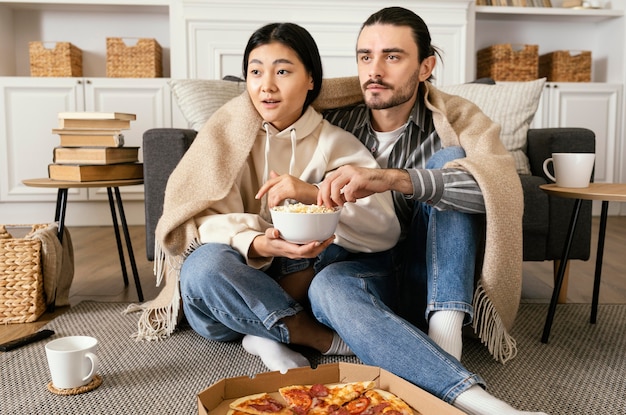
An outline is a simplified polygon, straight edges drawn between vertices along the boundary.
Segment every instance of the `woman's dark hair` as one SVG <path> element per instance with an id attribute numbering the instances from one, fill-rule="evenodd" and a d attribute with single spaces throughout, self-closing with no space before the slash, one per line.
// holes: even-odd
<path id="1" fill-rule="evenodd" d="M 389 7 L 384 8 L 373 14 L 362 24 L 361 31 L 366 27 L 378 24 L 400 26 L 406 26 L 411 28 L 414 41 L 418 49 L 418 62 L 422 63 L 425 58 L 437 55 L 441 60 L 441 54 L 437 47 L 431 45 L 431 36 L 428 27 L 421 17 L 420 17 L 412 11 L 401 7 Z M 433 79 L 432 74 L 429 80 Z"/>
<path id="2" fill-rule="evenodd" d="M 243 77 L 247 80 L 248 64 L 249 54 L 256 48 L 274 42 L 278 42 L 294 50 L 305 67 L 312 77 L 314 82 L 313 89 L 308 92 L 306 99 L 304 103 L 303 112 L 307 109 L 310 104 L 317 98 L 321 90 L 323 74 L 321 59 L 317 45 L 308 31 L 299 25 L 291 23 L 273 23 L 262 27 L 253 33 L 249 40 L 244 52 L 243 61 Z"/>

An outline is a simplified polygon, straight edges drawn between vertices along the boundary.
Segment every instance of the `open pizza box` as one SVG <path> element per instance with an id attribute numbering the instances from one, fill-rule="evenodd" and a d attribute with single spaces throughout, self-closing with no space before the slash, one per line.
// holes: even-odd
<path id="1" fill-rule="evenodd" d="M 427 392 L 381 368 L 359 364 L 347 363 L 322 364 L 315 369 L 307 368 L 300 368 L 289 370 L 285 375 L 278 372 L 270 372 L 258 374 L 253 378 L 245 376 L 232 378 L 222 379 L 201 392 L 197 395 L 198 415 L 225 415 L 229 408 L 229 403 L 240 397 L 265 392 L 278 396 L 278 389 L 284 386 L 302 384 L 308 385 L 317 383 L 326 384 L 362 381 L 374 381 L 378 388 L 391 392 L 401 398 L 418 413 L 424 415 L 463 415 L 464 413 Z"/>

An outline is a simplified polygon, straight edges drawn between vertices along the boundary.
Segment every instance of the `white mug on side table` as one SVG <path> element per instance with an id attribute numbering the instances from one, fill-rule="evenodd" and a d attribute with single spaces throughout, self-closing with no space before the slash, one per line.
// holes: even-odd
<path id="1" fill-rule="evenodd" d="M 71 389 L 86 385 L 90 383 L 97 372 L 99 367 L 99 362 L 96 355 L 98 343 L 97 339 L 87 336 L 70 336 L 57 339 L 47 343 L 45 348 L 53 386 L 59 389 Z"/>
<path id="2" fill-rule="evenodd" d="M 595 157 L 595 153 L 553 153 L 551 157 L 545 160 L 543 164 L 543 169 L 546 176 L 556 183 L 557 186 L 571 188 L 585 188 L 589 186 L 594 165 Z M 554 168 L 554 177 L 547 168 L 551 162 Z"/>

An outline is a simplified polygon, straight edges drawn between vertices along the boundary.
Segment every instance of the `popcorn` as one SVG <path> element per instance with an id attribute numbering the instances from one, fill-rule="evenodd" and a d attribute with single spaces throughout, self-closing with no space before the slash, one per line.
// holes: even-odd
<path id="1" fill-rule="evenodd" d="M 318 205 L 314 204 L 308 205 L 298 202 L 298 203 L 279 206 L 272 208 L 272 210 L 281 212 L 296 213 L 335 213 L 336 209 L 327 207 L 322 205 Z"/>

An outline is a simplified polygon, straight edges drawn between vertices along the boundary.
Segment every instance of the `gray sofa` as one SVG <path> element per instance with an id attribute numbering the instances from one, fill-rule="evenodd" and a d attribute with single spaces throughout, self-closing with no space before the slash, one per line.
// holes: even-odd
<path id="1" fill-rule="evenodd" d="M 539 189 L 539 185 L 549 183 L 543 171 L 543 161 L 554 152 L 595 152 L 595 135 L 591 130 L 580 128 L 552 128 L 548 129 L 530 129 L 527 134 L 527 155 L 530 161 L 531 175 L 520 175 L 524 196 L 523 237 L 523 260 L 531 261 L 560 260 L 574 201 L 566 199 L 549 196 Z M 168 177 L 195 138 L 197 131 L 188 129 L 160 128 L 146 131 L 143 136 L 143 150 L 145 193 L 146 245 L 148 260 L 154 260 L 154 231 L 162 210 L 164 192 Z M 591 202 L 587 201 L 583 204 L 570 253 L 570 259 L 588 260 L 590 252 L 591 220 Z"/>

